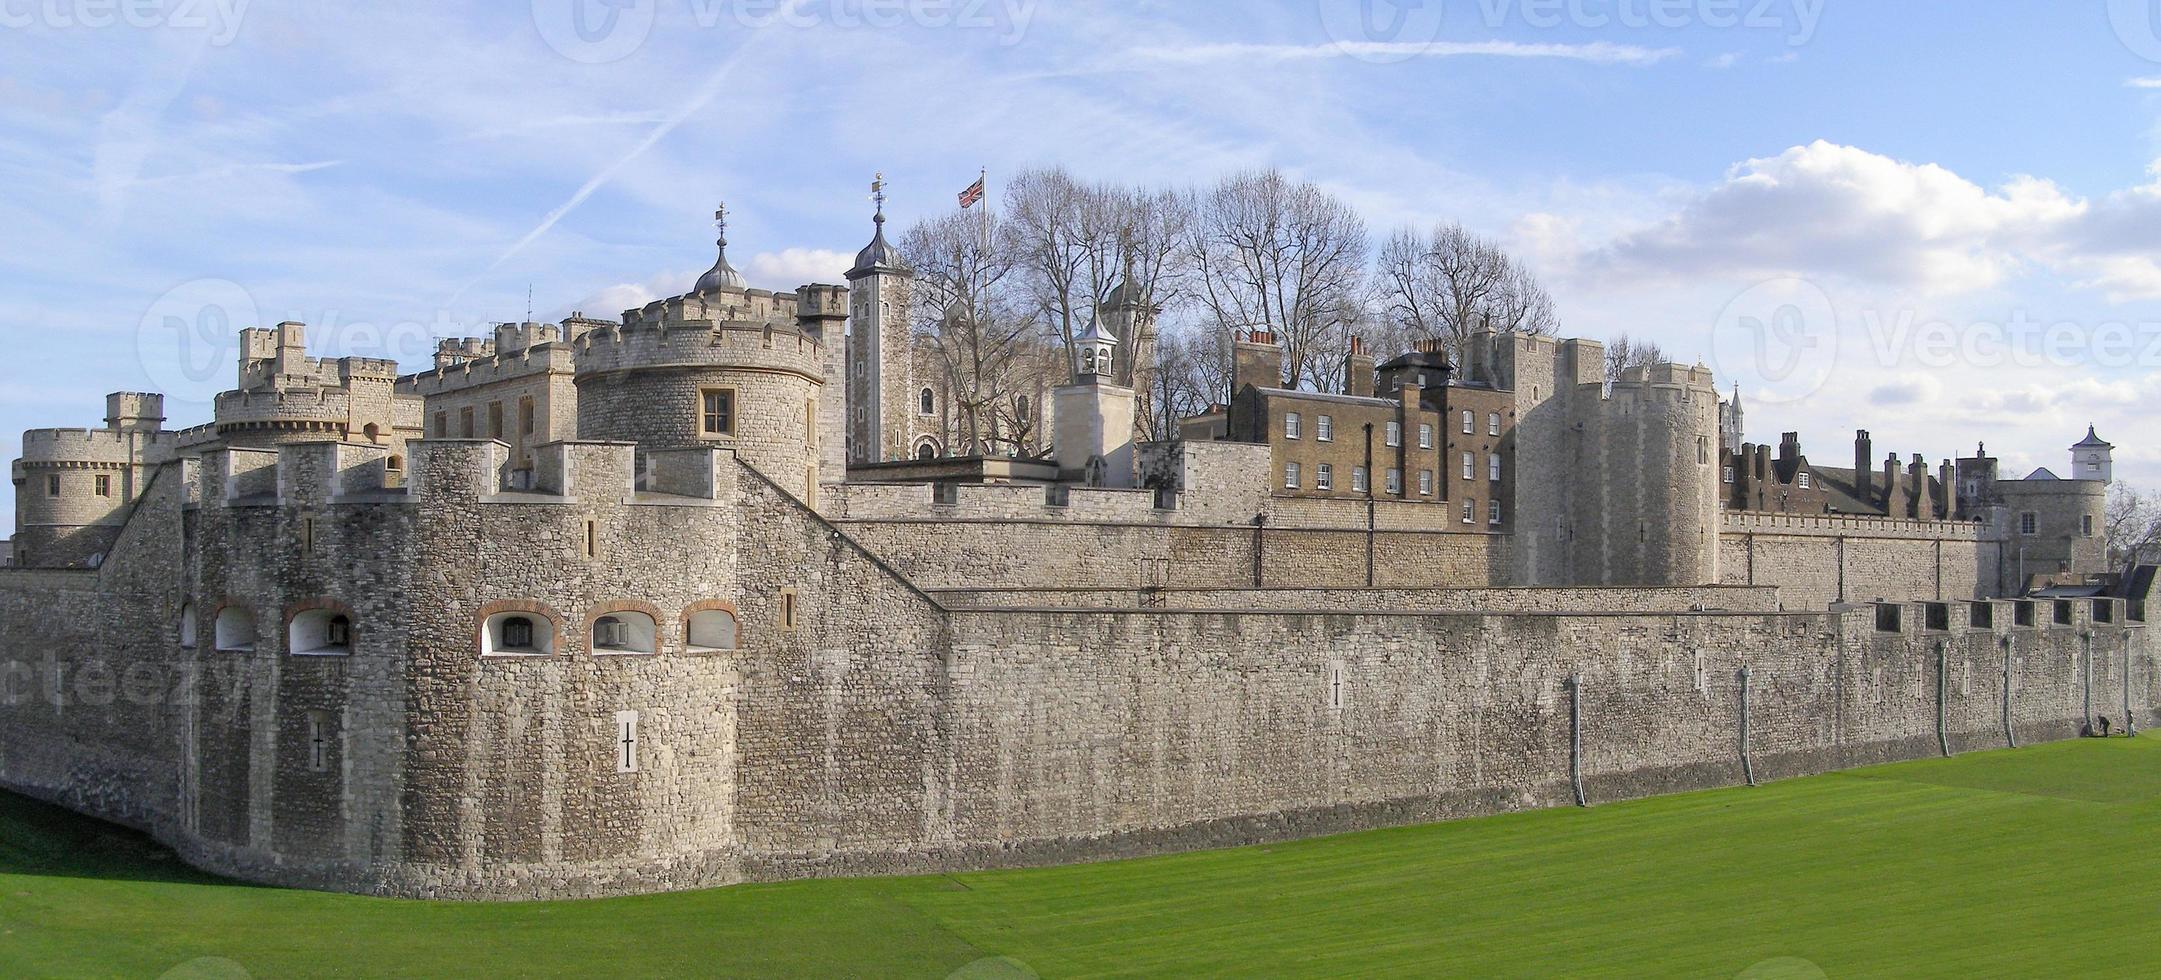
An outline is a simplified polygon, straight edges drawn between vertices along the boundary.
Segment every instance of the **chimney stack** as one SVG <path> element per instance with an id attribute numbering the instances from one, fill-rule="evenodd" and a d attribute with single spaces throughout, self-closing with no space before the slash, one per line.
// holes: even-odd
<path id="1" fill-rule="evenodd" d="M 1266 329 L 1254 329 L 1247 336 L 1234 341 L 1234 353 L 1232 392 L 1233 397 L 1248 385 L 1263 388 L 1279 388 L 1283 386 L 1282 354 L 1273 333 Z"/>
<path id="2" fill-rule="evenodd" d="M 1375 359 L 1366 346 L 1362 337 L 1354 335 L 1349 338 L 1349 349 L 1344 362 L 1343 390 L 1345 394 L 1370 398 L 1375 392 L 1376 364 Z"/>
<path id="3" fill-rule="evenodd" d="M 1853 460 L 1856 499 L 1863 505 L 1873 507 L 1875 491 L 1872 468 L 1872 440 L 1869 430 L 1862 429 L 1856 431 Z"/>

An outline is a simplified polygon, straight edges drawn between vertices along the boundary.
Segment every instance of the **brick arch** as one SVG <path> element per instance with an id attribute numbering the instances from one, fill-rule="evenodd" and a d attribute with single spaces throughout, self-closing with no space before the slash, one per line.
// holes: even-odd
<path id="1" fill-rule="evenodd" d="M 681 612 L 678 622 L 681 633 L 683 648 L 687 650 L 689 645 L 689 624 L 693 614 L 710 611 L 723 611 L 729 614 L 736 624 L 735 649 L 740 650 L 746 645 L 747 635 L 743 618 L 733 601 L 718 599 L 709 599 L 694 602 L 685 606 Z"/>
<path id="2" fill-rule="evenodd" d="M 486 632 L 488 620 L 495 615 L 514 612 L 530 614 L 545 619 L 554 638 L 553 648 L 558 656 L 566 651 L 567 638 L 564 633 L 564 618 L 547 605 L 536 600 L 524 599 L 496 600 L 485 604 L 476 612 L 471 636 L 475 643 L 476 656 L 486 645 Z"/>
<path id="3" fill-rule="evenodd" d="M 590 606 L 583 620 L 583 628 L 579 635 L 579 648 L 588 654 L 592 654 L 592 631 L 598 619 L 611 613 L 626 612 L 638 612 L 650 617 L 655 626 L 654 651 L 656 655 L 670 647 L 669 622 L 656 605 L 639 600 L 619 599 L 599 602 Z"/>
<path id="4" fill-rule="evenodd" d="M 260 642 L 263 624 L 254 604 L 241 598 L 225 594 L 213 606 L 207 621 L 198 616 L 197 627 L 198 649 L 206 648 L 214 652 L 223 649 L 218 642 L 218 624 L 226 610 L 236 608 L 245 612 L 255 620 L 255 641 Z M 208 631 L 208 642 L 204 643 L 203 636 L 206 622 Z"/>

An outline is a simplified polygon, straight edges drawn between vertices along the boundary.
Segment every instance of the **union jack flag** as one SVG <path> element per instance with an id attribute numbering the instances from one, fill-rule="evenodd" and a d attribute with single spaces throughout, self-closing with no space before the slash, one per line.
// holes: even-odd
<path id="1" fill-rule="evenodd" d="M 969 208 L 983 198 L 985 194 L 985 185 L 984 178 L 979 177 L 979 179 L 958 195 L 959 205 L 964 210 Z"/>

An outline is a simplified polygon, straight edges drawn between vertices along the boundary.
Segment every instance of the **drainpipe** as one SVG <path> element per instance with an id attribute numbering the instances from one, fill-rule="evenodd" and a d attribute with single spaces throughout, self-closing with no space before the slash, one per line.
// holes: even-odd
<path id="1" fill-rule="evenodd" d="M 1936 695 L 1937 711 L 1937 730 L 1941 755 L 1947 757 L 1952 754 L 1948 743 L 1947 718 L 1948 685 L 1947 666 L 1947 641 L 1939 641 L 1936 645 L 1938 682 Z"/>
<path id="2" fill-rule="evenodd" d="M 1570 701 L 1570 775 L 1572 791 L 1575 802 L 1579 807 L 1587 805 L 1582 773 L 1582 682 L 1580 674 L 1573 674 L 1567 679 Z"/>
<path id="3" fill-rule="evenodd" d="M 2014 642 L 2012 636 L 2007 635 L 2002 638 L 2003 655 L 2002 704 L 2002 721 L 2008 748 L 2018 748 L 2013 721 L 2012 706 L 2013 656 Z"/>
<path id="4" fill-rule="evenodd" d="M 2089 630 L 2080 634 L 2083 657 L 2083 690 L 2084 704 L 2082 722 L 2083 734 L 2094 731 L 2093 688 L 2093 636 Z"/>
<path id="5" fill-rule="evenodd" d="M 1744 664 L 1739 671 L 1740 688 L 1739 693 L 1739 742 L 1740 758 L 1746 783 L 1749 787 L 1757 785 L 1752 766 L 1750 739 L 1750 714 L 1751 673 L 1749 667 Z"/>
<path id="6" fill-rule="evenodd" d="M 2125 727 L 2127 736 L 2135 736 L 2137 732 L 2133 711 L 2132 691 L 2132 632 L 2126 628 L 2123 632 L 2124 639 L 2123 680 L 2122 686 L 2124 697 Z"/>

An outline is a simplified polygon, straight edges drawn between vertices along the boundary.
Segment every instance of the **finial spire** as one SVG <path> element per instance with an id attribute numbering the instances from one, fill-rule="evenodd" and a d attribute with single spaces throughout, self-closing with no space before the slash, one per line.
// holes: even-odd
<path id="1" fill-rule="evenodd" d="M 700 293 L 715 288 L 743 289 L 746 283 L 741 276 L 729 263 L 725 254 L 726 240 L 727 211 L 724 201 L 716 206 L 714 218 L 718 232 L 717 240 L 718 254 L 715 265 L 698 279 L 693 290 Z"/>
<path id="2" fill-rule="evenodd" d="M 883 179 L 882 171 L 874 173 L 874 179 L 871 185 L 872 197 L 876 204 L 876 210 L 874 216 L 874 222 L 882 227 L 885 219 L 883 209 L 886 198 L 885 193 L 885 183 Z"/>

